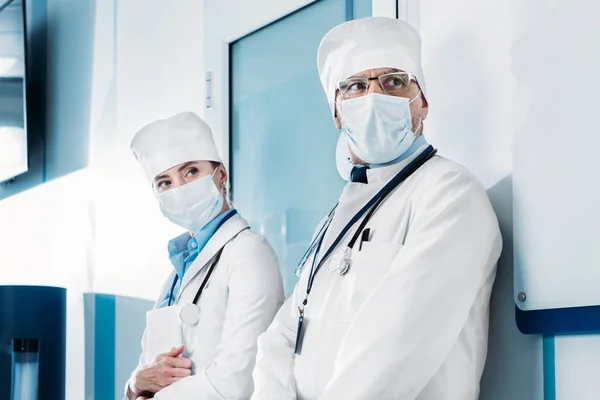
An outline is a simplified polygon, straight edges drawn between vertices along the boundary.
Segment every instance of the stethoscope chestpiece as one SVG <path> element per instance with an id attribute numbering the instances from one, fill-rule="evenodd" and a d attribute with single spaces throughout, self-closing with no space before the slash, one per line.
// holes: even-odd
<path id="1" fill-rule="evenodd" d="M 337 252 L 332 257 L 328 265 L 328 272 L 332 273 L 336 271 L 339 275 L 343 275 L 347 273 L 350 267 L 351 261 L 351 253 L 352 249 L 347 246 L 345 248 Z"/>
<path id="2" fill-rule="evenodd" d="M 186 303 L 180 308 L 179 313 L 179 318 L 182 323 L 189 326 L 195 326 L 199 321 L 199 307 L 192 303 Z"/>

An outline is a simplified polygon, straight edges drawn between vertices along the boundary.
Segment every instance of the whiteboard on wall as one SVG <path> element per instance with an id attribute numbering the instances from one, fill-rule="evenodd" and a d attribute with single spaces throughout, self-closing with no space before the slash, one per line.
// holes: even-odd
<path id="1" fill-rule="evenodd" d="M 515 151 L 514 170 L 514 181 L 515 301 L 521 310 L 533 310 L 600 305 L 600 175 L 600 160 L 593 145 L 580 145 L 566 151 L 562 137 L 549 137 L 541 131 L 530 133 L 521 139 Z"/>
<path id="2" fill-rule="evenodd" d="M 558 310 L 563 313 L 555 321 L 555 326 L 570 324 L 565 320 L 577 313 L 578 329 L 562 326 L 560 331 L 590 331 L 589 324 L 600 319 L 600 158 L 597 151 L 600 146 L 600 135 L 598 131 L 598 105 L 600 57 L 591 48 L 600 41 L 600 35 L 594 15 L 600 14 L 600 3 L 587 1 L 580 7 L 562 7 L 558 9 L 544 7 L 541 0 L 528 5 L 523 15 L 521 33 L 512 46 L 512 70 L 519 83 L 519 89 L 512 99 L 528 101 L 524 124 L 516 130 L 513 145 L 514 250 L 515 279 L 514 300 L 519 310 L 525 312 Z"/>

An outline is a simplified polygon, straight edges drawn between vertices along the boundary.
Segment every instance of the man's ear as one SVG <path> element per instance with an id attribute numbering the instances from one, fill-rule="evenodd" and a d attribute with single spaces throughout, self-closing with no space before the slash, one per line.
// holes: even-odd
<path id="1" fill-rule="evenodd" d="M 421 94 L 422 100 L 422 120 L 424 120 L 426 119 L 428 115 L 429 107 L 427 100 L 423 94 Z"/>
<path id="2" fill-rule="evenodd" d="M 337 101 L 339 93 L 339 89 L 335 91 L 334 104 L 334 121 L 335 125 L 338 130 L 341 130 L 341 118 L 338 111 L 339 104 Z"/>
<path id="3" fill-rule="evenodd" d="M 337 105 L 336 108 L 334 112 L 334 119 L 335 125 L 338 130 L 341 130 L 341 119 L 337 111 Z"/>

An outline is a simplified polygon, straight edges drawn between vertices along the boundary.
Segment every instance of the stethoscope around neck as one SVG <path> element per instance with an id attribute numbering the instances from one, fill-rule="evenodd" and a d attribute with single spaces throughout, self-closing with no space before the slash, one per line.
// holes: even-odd
<path id="1" fill-rule="evenodd" d="M 201 285 L 196 293 L 194 297 L 193 302 L 184 304 L 179 311 L 179 318 L 182 324 L 189 326 L 195 326 L 199 321 L 199 314 L 200 310 L 197 304 L 201 294 L 220 259 L 223 251 L 223 246 L 218 252 L 213 259 L 211 263 L 208 271 Z"/>
<path id="2" fill-rule="evenodd" d="M 194 326 L 199 322 L 200 307 L 198 306 L 198 302 L 203 291 L 206 287 L 209 280 L 213 272 L 220 260 L 223 252 L 226 245 L 243 231 L 249 229 L 249 227 L 245 227 L 236 234 L 225 243 L 214 256 L 204 279 L 196 293 L 192 302 L 182 305 L 179 311 L 179 318 L 183 325 Z M 172 299 L 173 293 L 178 278 L 176 275 L 169 292 L 169 299 Z M 221 224 L 216 228 L 218 229 L 227 219 L 221 221 Z M 183 286 L 180 290 L 180 295 L 183 290 Z"/>
<path id="3" fill-rule="evenodd" d="M 347 245 L 337 253 L 333 255 L 327 267 L 328 272 L 333 273 L 337 273 L 340 275 L 345 275 L 349 270 L 351 263 L 351 254 L 354 247 L 359 238 L 364 231 L 368 223 L 376 211 L 391 192 L 422 165 L 428 160 L 434 156 L 437 151 L 438 150 L 432 149 L 422 160 L 416 160 L 415 165 L 409 165 L 408 171 L 402 171 L 399 173 L 406 172 L 405 176 L 395 184 L 384 187 L 375 197 L 374 203 L 368 211 L 358 227 Z"/>
<path id="4" fill-rule="evenodd" d="M 310 254 L 314 251 L 311 270 L 308 279 L 304 300 L 298 306 L 298 325 L 296 335 L 296 342 L 293 354 L 301 354 L 302 343 L 304 319 L 304 314 L 317 272 L 353 226 L 364 216 L 358 228 L 347 245 L 330 259 L 327 271 L 343 275 L 347 273 L 351 265 L 351 252 L 359 237 L 364 231 L 367 224 L 375 212 L 390 193 L 437 153 L 433 146 L 429 146 L 408 165 L 399 172 L 356 213 L 340 232 L 317 264 L 318 254 L 326 233 L 332 222 L 337 205 L 333 208 L 324 224 L 309 246 L 308 250 L 303 257 L 297 271 L 302 271 L 304 265 L 310 257 Z"/>
<path id="5" fill-rule="evenodd" d="M 329 272 L 344 275 L 349 271 L 351 264 L 351 254 L 354 246 L 375 212 L 384 201 L 397 187 L 437 153 L 437 150 L 430 146 L 418 156 L 407 166 L 396 175 L 372 198 L 353 217 L 341 231 L 325 253 L 322 259 L 317 263 L 318 255 L 326 233 L 331 224 L 338 205 L 332 209 L 323 225 L 309 246 L 300 263 L 296 271 L 296 275 L 299 275 L 313 253 L 313 261 L 307 289 L 307 298 L 310 293 L 315 276 L 319 269 L 342 239 L 364 214 L 365 215 L 349 242 L 343 249 L 332 255 L 327 268 Z"/>

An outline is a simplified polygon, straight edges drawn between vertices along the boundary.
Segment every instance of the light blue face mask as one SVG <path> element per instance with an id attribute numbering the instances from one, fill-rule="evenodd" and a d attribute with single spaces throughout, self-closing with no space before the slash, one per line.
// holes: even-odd
<path id="1" fill-rule="evenodd" d="M 351 150 L 359 158 L 369 164 L 381 164 L 389 162 L 399 157 L 407 151 L 416 138 L 415 134 L 412 130 L 412 122 L 410 110 L 410 105 L 418 96 L 411 100 L 406 98 L 375 93 L 371 93 L 364 96 L 342 101 L 340 108 L 340 114 L 343 132 L 346 133 Z"/>
<path id="2" fill-rule="evenodd" d="M 224 201 L 223 196 L 214 183 L 213 179 L 213 175 L 206 176 L 176 188 L 164 192 L 157 195 L 162 213 L 166 217 L 172 222 L 191 232 L 197 232 L 218 215 L 222 209 Z"/>

